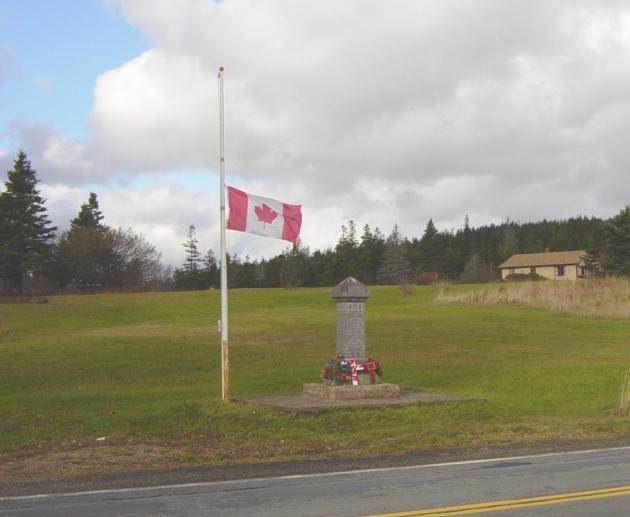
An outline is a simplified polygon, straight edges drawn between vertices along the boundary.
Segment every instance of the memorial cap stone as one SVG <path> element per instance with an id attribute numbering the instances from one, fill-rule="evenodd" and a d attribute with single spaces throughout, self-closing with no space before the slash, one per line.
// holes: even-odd
<path id="1" fill-rule="evenodd" d="M 370 295 L 366 286 L 354 278 L 348 277 L 334 288 L 331 296 L 337 302 L 336 319 L 336 351 L 337 355 L 362 361 L 366 359 L 365 344 L 365 306 L 364 302 Z"/>
<path id="2" fill-rule="evenodd" d="M 367 288 L 364 284 L 352 277 L 348 277 L 333 288 L 331 296 L 338 301 L 362 301 L 370 297 L 370 294 Z"/>

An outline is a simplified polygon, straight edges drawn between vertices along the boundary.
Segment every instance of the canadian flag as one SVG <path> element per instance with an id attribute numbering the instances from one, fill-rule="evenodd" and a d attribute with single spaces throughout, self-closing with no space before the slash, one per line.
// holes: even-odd
<path id="1" fill-rule="evenodd" d="M 227 223 L 227 229 L 257 234 L 258 235 L 286 240 L 295 243 L 299 236 L 302 220 L 301 205 L 288 204 L 272 199 L 246 193 L 233 187 L 228 186 L 229 217 Z"/>

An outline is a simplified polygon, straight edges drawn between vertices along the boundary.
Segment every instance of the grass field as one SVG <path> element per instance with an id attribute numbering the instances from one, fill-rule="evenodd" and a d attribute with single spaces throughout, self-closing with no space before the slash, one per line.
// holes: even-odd
<path id="1" fill-rule="evenodd" d="M 0 304 L 0 322 L 11 330 L 0 332 L 0 475 L 12 476 L 254 461 L 383 454 L 452 447 L 480 448 L 499 444 L 555 439 L 630 435 L 630 419 L 613 414 L 626 367 L 630 366 L 630 320 L 589 318 L 520 305 L 434 304 L 438 287 L 417 287 L 406 297 L 395 287 L 373 287 L 367 305 L 367 350 L 383 362 L 386 381 L 400 384 L 403 388 L 486 397 L 488 401 L 398 408 L 341 410 L 311 415 L 295 415 L 243 404 L 223 405 L 220 401 L 220 371 L 217 333 L 218 292 L 123 294 L 50 297 L 50 304 Z M 244 290 L 230 292 L 232 388 L 234 395 L 299 393 L 303 382 L 317 382 L 326 359 L 334 355 L 335 311 L 328 289 Z"/>

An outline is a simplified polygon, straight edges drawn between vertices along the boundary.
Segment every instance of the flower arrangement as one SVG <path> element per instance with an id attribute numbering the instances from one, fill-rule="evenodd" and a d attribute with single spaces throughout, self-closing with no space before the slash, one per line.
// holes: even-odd
<path id="1" fill-rule="evenodd" d="M 326 385 L 360 385 L 359 376 L 367 375 L 369 380 L 369 384 L 376 384 L 383 373 L 382 367 L 378 361 L 374 361 L 371 357 L 365 362 L 359 362 L 354 358 L 345 358 L 341 355 L 333 359 L 329 359 L 326 366 L 322 371 L 320 375 Z"/>

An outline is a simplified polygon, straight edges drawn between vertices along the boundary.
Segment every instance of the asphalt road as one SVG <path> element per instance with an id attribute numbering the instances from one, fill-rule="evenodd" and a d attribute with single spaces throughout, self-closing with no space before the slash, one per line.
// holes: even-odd
<path id="1" fill-rule="evenodd" d="M 213 515 L 225 517 L 249 515 L 282 517 L 309 516 L 355 516 L 417 511 L 462 505 L 470 505 L 449 510 L 449 516 L 468 510 L 488 511 L 489 504 L 504 508 L 493 515 L 630 515 L 630 446 L 605 450 L 562 453 L 395 468 L 360 470 L 350 472 L 315 474 L 146 488 L 135 488 L 34 496 L 0 498 L 0 515 L 38 516 L 167 515 Z"/>

